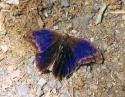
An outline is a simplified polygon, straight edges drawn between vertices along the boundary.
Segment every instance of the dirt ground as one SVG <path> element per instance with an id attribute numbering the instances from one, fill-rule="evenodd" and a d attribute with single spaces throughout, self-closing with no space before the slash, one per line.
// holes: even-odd
<path id="1" fill-rule="evenodd" d="M 0 97 L 125 97 L 125 1 L 123 0 L 20 0 L 18 4 L 17 0 L 0 0 Z M 104 58 L 104 64 L 95 64 L 92 66 L 88 66 L 84 65 L 73 74 L 69 79 L 65 79 L 61 82 L 54 78 L 52 74 L 40 74 L 36 68 L 35 59 L 35 51 L 31 44 L 26 41 L 23 37 L 27 32 L 35 30 L 42 28 L 52 29 L 59 33 L 67 33 L 76 37 L 83 38 L 90 41 L 94 44 L 100 49 L 103 54 Z M 104 3 L 108 6 L 105 12 L 101 23 L 97 25 L 95 23 L 99 10 Z"/>

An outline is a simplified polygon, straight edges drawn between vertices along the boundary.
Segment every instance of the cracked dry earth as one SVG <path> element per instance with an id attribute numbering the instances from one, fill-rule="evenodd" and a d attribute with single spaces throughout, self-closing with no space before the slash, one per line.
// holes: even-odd
<path id="1" fill-rule="evenodd" d="M 0 0 L 0 97 L 125 97 L 125 14 L 117 14 L 109 13 L 112 11 L 125 10 L 125 0 L 64 0 L 20 0 L 18 3 L 18 0 Z M 92 66 L 81 66 L 69 79 L 65 79 L 61 82 L 54 78 L 52 74 L 40 74 L 37 70 L 35 62 L 35 51 L 33 47 L 29 43 L 25 41 L 23 37 L 27 32 L 35 30 L 42 28 L 46 28 L 55 30 L 60 33 L 67 33 L 74 36 L 79 37 L 85 38 L 85 39 L 90 41 L 96 45 L 101 50 L 103 54 L 105 59 L 103 64 L 95 64 Z M 100 7 L 105 2 L 108 6 L 104 14 L 103 20 L 99 25 L 95 25 L 96 16 Z"/>

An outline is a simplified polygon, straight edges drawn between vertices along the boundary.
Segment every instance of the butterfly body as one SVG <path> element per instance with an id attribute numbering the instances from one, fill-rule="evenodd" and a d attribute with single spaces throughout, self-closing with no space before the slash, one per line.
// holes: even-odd
<path id="1" fill-rule="evenodd" d="M 101 54 L 98 49 L 96 49 L 94 45 L 93 45 L 89 42 L 83 39 L 79 39 L 74 37 L 72 37 L 68 35 L 62 35 L 53 31 L 51 31 L 46 29 L 42 29 L 40 30 L 34 31 L 31 33 L 27 34 L 27 37 L 30 42 L 34 45 L 37 50 L 36 59 L 36 64 L 39 70 L 43 72 L 47 70 L 49 67 L 49 66 L 53 65 L 53 67 L 52 71 L 55 77 L 57 77 L 61 80 L 65 77 L 70 75 L 76 68 L 80 66 L 80 64 L 85 64 L 93 62 L 95 62 L 95 63 L 102 58 Z"/>

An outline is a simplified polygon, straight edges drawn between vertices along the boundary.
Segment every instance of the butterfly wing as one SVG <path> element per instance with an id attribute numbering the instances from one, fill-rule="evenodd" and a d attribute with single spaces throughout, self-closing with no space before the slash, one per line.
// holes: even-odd
<path id="1" fill-rule="evenodd" d="M 73 54 L 75 57 L 78 64 L 87 64 L 93 62 L 97 62 L 97 63 L 101 60 L 102 56 L 98 49 L 92 44 L 89 42 L 83 39 L 70 39 L 75 42 L 73 43 L 72 47 L 72 50 Z"/>
<path id="2" fill-rule="evenodd" d="M 99 53 L 98 49 L 96 49 L 94 45 L 93 45 L 89 42 L 85 40 L 81 39 L 78 39 L 73 37 L 73 38 L 71 37 L 64 41 L 62 52 L 61 51 L 60 57 L 55 63 L 54 67 L 53 68 L 53 74 L 61 80 L 62 80 L 63 77 L 67 76 L 67 77 L 71 74 L 72 74 L 74 70 L 78 67 L 79 67 L 80 64 L 85 64 L 93 62 L 96 62 L 98 58 L 99 59 L 101 57 L 100 52 Z"/>
<path id="3" fill-rule="evenodd" d="M 62 48 L 60 51 L 59 57 L 58 58 L 55 62 L 54 66 L 53 67 L 53 72 L 54 76 L 60 79 L 61 81 L 62 79 L 62 78 L 70 75 L 75 68 L 76 62 L 76 60 L 71 49 L 70 44 L 69 45 L 67 40 L 65 40 L 62 45 L 59 45 L 63 47 Z"/>
<path id="4" fill-rule="evenodd" d="M 57 52 L 56 52 L 58 49 L 58 43 L 60 42 L 57 42 L 55 43 L 49 47 L 43 52 L 41 53 L 37 53 L 36 56 L 36 62 L 37 68 L 41 71 L 46 71 L 47 67 L 52 64 L 53 61 L 55 60 L 56 56 L 55 56 Z"/>
<path id="5" fill-rule="evenodd" d="M 59 35 L 61 34 L 58 34 L 52 31 L 44 29 L 40 30 L 34 31 L 33 32 L 28 34 L 28 38 L 29 38 L 31 43 L 37 48 L 36 60 L 36 64 L 38 68 L 38 69 L 43 71 L 46 70 L 49 65 L 54 61 L 54 57 L 53 57 L 55 53 L 58 48 L 59 40 L 61 36 Z"/>
<path id="6" fill-rule="evenodd" d="M 44 29 L 40 30 L 38 30 L 33 32 L 32 35 L 32 40 L 34 44 L 35 44 L 38 49 L 39 52 L 44 52 L 45 51 L 59 39 L 59 34 L 55 33 L 55 32 Z"/>

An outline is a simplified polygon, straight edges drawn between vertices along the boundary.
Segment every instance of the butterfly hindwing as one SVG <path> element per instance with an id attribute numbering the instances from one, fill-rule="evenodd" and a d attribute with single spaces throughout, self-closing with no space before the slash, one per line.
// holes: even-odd
<path id="1" fill-rule="evenodd" d="M 59 78 L 61 81 L 63 77 L 70 75 L 75 68 L 76 62 L 75 61 L 75 57 L 74 57 L 71 49 L 69 45 L 66 40 L 65 40 L 63 44 L 62 45 L 62 49 L 59 55 L 59 56 L 58 60 L 55 61 L 55 65 L 53 67 L 53 72 L 54 76 Z"/>
<path id="2" fill-rule="evenodd" d="M 73 43 L 72 50 L 73 53 L 76 58 L 77 63 L 80 64 L 84 64 L 94 62 L 96 62 L 97 58 L 100 57 L 100 52 L 96 49 L 94 45 L 93 45 L 89 42 L 83 39 L 75 39 L 77 40 Z"/>

